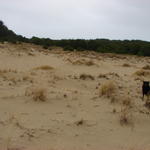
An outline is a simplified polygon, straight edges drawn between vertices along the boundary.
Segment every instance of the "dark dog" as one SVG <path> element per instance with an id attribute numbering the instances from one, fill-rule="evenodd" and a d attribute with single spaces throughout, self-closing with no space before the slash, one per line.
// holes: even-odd
<path id="1" fill-rule="evenodd" d="M 144 100 L 144 95 L 148 96 L 146 97 L 149 98 L 150 92 L 150 88 L 149 81 L 143 81 L 142 91 L 143 93 L 143 98 Z"/>

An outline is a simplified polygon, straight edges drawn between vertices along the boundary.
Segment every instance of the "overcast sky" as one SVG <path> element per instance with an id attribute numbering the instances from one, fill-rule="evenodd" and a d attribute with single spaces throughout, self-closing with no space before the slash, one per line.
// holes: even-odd
<path id="1" fill-rule="evenodd" d="M 48 37 L 53 39 L 76 38 L 84 38 L 88 39 L 95 38 L 123 39 L 138 39 L 150 41 L 150 0 L 0 0 L 0 19 L 4 21 L 7 26 L 18 34 L 28 37 L 36 36 L 43 37 Z"/>

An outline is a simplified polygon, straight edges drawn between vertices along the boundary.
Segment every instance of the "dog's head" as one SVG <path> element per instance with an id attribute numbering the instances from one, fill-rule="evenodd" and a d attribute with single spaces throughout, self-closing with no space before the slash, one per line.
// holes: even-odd
<path id="1" fill-rule="evenodd" d="M 149 86 L 149 81 L 143 81 L 143 85 L 145 86 Z"/>

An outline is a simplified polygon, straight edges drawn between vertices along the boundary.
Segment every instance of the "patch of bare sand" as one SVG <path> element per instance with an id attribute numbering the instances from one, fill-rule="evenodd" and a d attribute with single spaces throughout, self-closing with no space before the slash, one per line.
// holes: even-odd
<path id="1" fill-rule="evenodd" d="M 150 146 L 150 110 L 144 107 L 144 103 L 141 99 L 141 92 L 142 80 L 146 79 L 150 80 L 149 74 L 134 74 L 139 70 L 144 69 L 143 67 L 148 65 L 149 61 L 148 57 L 141 57 L 124 55 L 106 54 L 100 54 L 93 52 L 65 52 L 58 48 L 50 51 L 41 49 L 41 47 L 29 44 L 19 44 L 15 45 L 14 44 L 0 44 L 0 131 L 0 150 L 38 150 L 81 150 L 101 150 L 149 150 Z M 145 72 L 149 71 L 146 66 Z"/>

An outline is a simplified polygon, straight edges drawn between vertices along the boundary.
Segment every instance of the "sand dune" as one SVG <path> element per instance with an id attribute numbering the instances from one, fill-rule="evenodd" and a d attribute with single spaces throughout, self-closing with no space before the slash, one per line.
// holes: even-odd
<path id="1" fill-rule="evenodd" d="M 38 46 L 27 44 L 12 44 L 6 43 L 0 45 L 0 132 L 0 150 L 150 150 L 150 109 L 145 107 L 141 97 L 141 88 L 143 80 L 150 80 L 150 72 L 149 68 L 150 60 L 148 57 L 142 57 L 125 55 L 109 54 L 102 54 L 94 52 L 66 52 L 59 48 L 54 48 L 51 50 L 45 50 Z"/>

